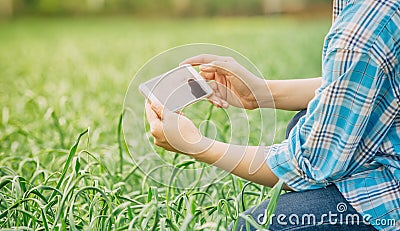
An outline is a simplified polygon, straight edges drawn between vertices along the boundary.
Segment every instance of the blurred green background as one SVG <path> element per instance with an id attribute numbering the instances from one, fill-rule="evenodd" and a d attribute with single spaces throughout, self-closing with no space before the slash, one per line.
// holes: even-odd
<path id="1" fill-rule="evenodd" d="M 10 17 L 24 15 L 78 15 L 119 14 L 126 14 L 144 17 L 176 16 L 181 17 L 204 16 L 238 16 L 261 15 L 279 13 L 297 13 L 306 11 L 309 13 L 320 13 L 321 9 L 326 12 L 328 10 L 323 10 L 325 6 L 331 4 L 331 1 L 323 0 L 220 0 L 163 0 L 161 1 L 147 0 L 48 0 L 2 0 L 0 3 L 0 15 L 4 17 Z"/>

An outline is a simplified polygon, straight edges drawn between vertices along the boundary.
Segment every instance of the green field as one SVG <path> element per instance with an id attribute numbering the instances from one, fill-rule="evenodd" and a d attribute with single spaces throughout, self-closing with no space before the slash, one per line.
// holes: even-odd
<path id="1" fill-rule="evenodd" d="M 190 43 L 215 43 L 235 49 L 250 59 L 268 79 L 313 77 L 320 75 L 321 49 L 324 35 L 329 29 L 329 19 L 310 20 L 291 18 L 236 18 L 145 20 L 134 18 L 26 18 L 0 22 L 0 229 L 15 228 L 22 230 L 158 230 L 225 230 L 228 224 L 238 217 L 238 213 L 267 198 L 268 189 L 245 181 L 233 176 L 228 176 L 206 188 L 181 189 L 159 185 L 151 180 L 137 168 L 125 145 L 119 124 L 126 90 L 133 76 L 148 59 L 169 48 Z M 285 126 L 294 112 L 277 111 L 276 143 L 283 139 Z M 143 130 L 137 129 L 137 136 L 143 136 Z M 78 135 L 83 134 L 78 145 Z"/>

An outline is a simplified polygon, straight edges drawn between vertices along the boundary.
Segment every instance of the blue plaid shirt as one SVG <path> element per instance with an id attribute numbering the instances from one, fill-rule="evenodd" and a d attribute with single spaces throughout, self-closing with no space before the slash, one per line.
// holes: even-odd
<path id="1" fill-rule="evenodd" d="M 273 172 L 289 186 L 295 190 L 306 190 L 324 187 L 334 183 L 348 202 L 376 228 L 382 230 L 400 230 L 400 75 L 400 0 L 338 0 L 334 2 L 333 23 L 324 43 L 322 73 L 322 86 L 316 91 L 316 95 L 308 105 L 307 114 L 301 118 L 290 134 L 288 139 L 267 149 L 267 162 Z M 388 220 L 397 223 L 388 225 Z"/>

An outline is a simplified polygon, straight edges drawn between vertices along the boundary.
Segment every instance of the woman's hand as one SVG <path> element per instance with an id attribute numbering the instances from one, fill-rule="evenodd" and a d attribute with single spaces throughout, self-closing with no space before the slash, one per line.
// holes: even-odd
<path id="1" fill-rule="evenodd" d="M 187 59 L 180 64 L 200 65 L 201 75 L 208 81 L 215 80 L 210 85 L 214 93 L 208 98 L 215 106 L 227 108 L 230 105 L 241 108 L 252 109 L 262 107 L 262 104 L 271 103 L 273 104 L 273 99 L 268 88 L 266 81 L 256 76 L 230 57 L 219 56 L 207 54 L 203 54 Z"/>
<path id="2" fill-rule="evenodd" d="M 272 187 L 278 180 L 271 170 L 270 170 L 265 161 L 266 156 L 265 147 L 259 146 L 243 146 L 224 143 L 209 139 L 201 135 L 193 123 L 187 118 L 181 114 L 171 112 L 166 109 L 157 101 L 152 103 L 146 103 L 146 112 L 151 132 L 154 137 L 155 144 L 170 151 L 183 153 L 191 156 L 199 161 L 211 164 L 251 181 Z"/>
<path id="3" fill-rule="evenodd" d="M 167 150 L 190 155 L 199 154 L 207 150 L 210 145 L 210 141 L 201 134 L 193 123 L 186 117 L 181 114 L 172 112 L 165 108 L 158 102 L 152 102 L 151 105 L 148 101 L 145 106 L 147 118 L 150 126 L 150 130 L 154 140 L 155 145 L 159 146 Z"/>

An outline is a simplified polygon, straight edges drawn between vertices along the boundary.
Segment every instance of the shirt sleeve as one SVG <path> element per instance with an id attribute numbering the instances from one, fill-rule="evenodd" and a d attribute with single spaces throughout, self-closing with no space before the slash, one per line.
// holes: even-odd
<path id="1" fill-rule="evenodd" d="M 353 174 L 365 163 L 373 158 L 374 152 L 366 150 L 368 139 L 363 136 L 371 120 L 371 114 L 384 73 L 368 54 L 360 52 L 341 49 L 335 49 L 328 52 L 323 59 L 323 82 L 321 88 L 317 90 L 315 98 L 309 103 L 307 113 L 292 130 L 288 139 L 279 144 L 275 144 L 265 150 L 267 155 L 267 163 L 273 172 L 289 186 L 295 190 L 303 190 L 323 187 L 342 178 Z"/>

